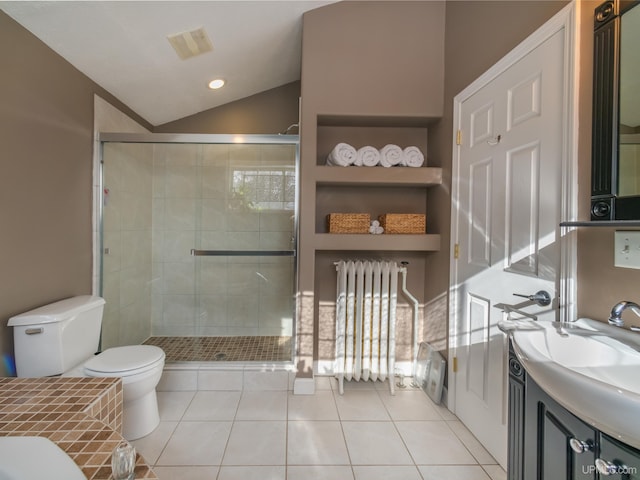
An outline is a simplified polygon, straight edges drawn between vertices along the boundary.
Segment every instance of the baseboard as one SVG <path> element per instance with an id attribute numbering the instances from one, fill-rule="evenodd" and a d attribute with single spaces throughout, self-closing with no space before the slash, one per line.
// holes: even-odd
<path id="1" fill-rule="evenodd" d="M 334 376 L 334 360 L 318 360 L 314 362 L 314 374 L 322 376 Z M 406 377 L 412 376 L 413 362 L 409 361 L 401 361 L 395 363 L 395 371 L 394 373 L 396 376 L 401 373 Z"/>
<path id="2" fill-rule="evenodd" d="M 315 379 L 312 377 L 298 377 L 294 379 L 293 390 L 293 395 L 313 395 L 315 392 Z"/>

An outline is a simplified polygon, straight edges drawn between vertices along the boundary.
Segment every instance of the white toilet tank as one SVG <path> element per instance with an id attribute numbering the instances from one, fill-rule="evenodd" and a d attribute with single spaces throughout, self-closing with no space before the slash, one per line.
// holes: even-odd
<path id="1" fill-rule="evenodd" d="M 105 301 L 102 297 L 85 295 L 69 298 L 11 317 L 7 325 L 14 327 L 14 345 L 17 377 L 41 377 L 62 374 L 88 359 L 98 350 L 102 317 Z"/>

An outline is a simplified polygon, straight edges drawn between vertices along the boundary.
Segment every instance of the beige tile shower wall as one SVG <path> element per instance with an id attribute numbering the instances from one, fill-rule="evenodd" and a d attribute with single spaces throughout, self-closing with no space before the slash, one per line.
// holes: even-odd
<path id="1" fill-rule="evenodd" d="M 104 147 L 104 187 L 106 191 L 103 210 L 103 246 L 105 253 L 103 257 L 103 295 L 106 301 L 103 323 L 102 344 L 103 348 L 121 345 L 138 344 L 145 340 L 150 334 L 151 302 L 151 208 L 153 149 L 149 144 L 123 144 L 107 143 Z"/>
<path id="2" fill-rule="evenodd" d="M 94 94 L 93 147 L 93 216 L 92 220 L 93 242 L 93 284 L 92 291 L 94 295 L 101 295 L 102 270 L 101 265 L 102 260 L 101 241 L 101 218 L 103 194 L 102 189 L 102 170 L 101 166 L 102 158 L 102 152 L 100 138 L 101 133 L 115 132 L 120 133 L 149 133 L 149 131 L 136 121 L 96 94 Z"/>
<path id="3" fill-rule="evenodd" d="M 258 193 L 250 186 L 244 189 L 232 188 L 234 176 L 241 177 L 248 172 L 263 170 L 281 171 L 283 166 L 294 167 L 295 149 L 290 145 L 156 145 L 154 159 L 153 204 L 153 300 L 152 330 L 154 335 L 288 335 L 292 332 L 294 263 L 289 257 L 192 257 L 190 249 L 217 250 L 291 250 L 294 227 L 294 210 L 282 210 L 282 205 L 268 204 L 269 192 Z M 292 190 L 285 195 L 293 202 L 294 194 Z M 278 197 L 278 188 L 276 184 L 273 196 Z"/>
<path id="4" fill-rule="evenodd" d="M 195 206 L 197 191 L 197 163 L 201 148 L 197 145 L 179 145 L 159 144 L 154 146 L 153 179 L 153 226 L 152 235 L 153 239 L 152 335 L 193 335 L 195 317 L 193 289 L 195 285 L 194 258 L 190 254 L 190 250 L 195 248 Z M 180 332 L 171 330 L 172 327 L 176 328 L 181 327 Z M 175 320 L 170 322 L 164 318 Z"/>

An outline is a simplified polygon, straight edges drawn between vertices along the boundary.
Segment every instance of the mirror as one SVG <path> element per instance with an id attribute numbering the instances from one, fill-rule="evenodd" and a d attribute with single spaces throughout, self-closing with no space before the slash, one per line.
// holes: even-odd
<path id="1" fill-rule="evenodd" d="M 640 47 L 640 7 L 625 12 L 621 19 L 620 64 L 620 89 L 619 140 L 619 160 L 618 195 L 623 197 L 640 195 Z"/>
<path id="2" fill-rule="evenodd" d="M 640 0 L 609 0 L 596 8 L 594 23 L 593 139 L 592 144 L 592 185 L 591 220 L 640 220 L 640 48 L 640 8 L 635 8 Z"/>

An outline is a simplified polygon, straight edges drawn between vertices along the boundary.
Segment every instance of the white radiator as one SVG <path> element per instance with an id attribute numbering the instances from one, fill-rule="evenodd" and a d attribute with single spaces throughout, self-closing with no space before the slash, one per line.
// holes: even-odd
<path id="1" fill-rule="evenodd" d="M 403 270 L 397 266 L 395 262 L 381 261 L 341 261 L 336 264 L 337 273 L 336 320 L 336 352 L 334 372 L 339 381 L 339 393 L 343 394 L 343 380 L 385 381 L 389 377 L 390 392 L 394 395 L 395 333 L 398 278 L 398 273 Z"/>

